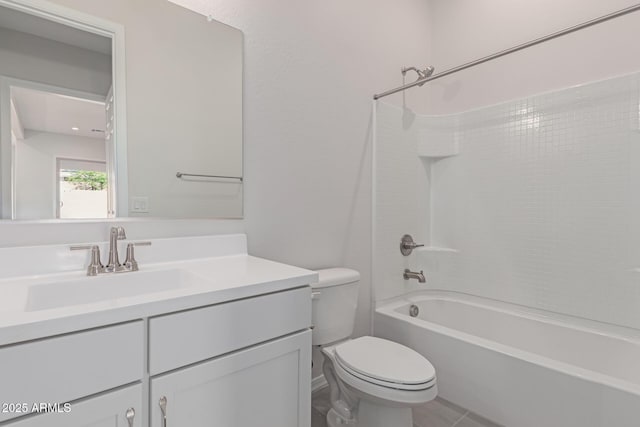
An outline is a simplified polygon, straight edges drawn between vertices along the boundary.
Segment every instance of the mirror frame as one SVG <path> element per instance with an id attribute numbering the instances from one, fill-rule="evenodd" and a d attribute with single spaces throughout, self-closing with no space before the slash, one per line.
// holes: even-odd
<path id="1" fill-rule="evenodd" d="M 0 6 L 9 8 L 41 18 L 91 33 L 110 38 L 112 42 L 112 82 L 114 102 L 114 127 L 115 189 L 116 193 L 115 202 L 115 218 L 98 221 L 107 221 L 126 217 L 128 212 L 128 191 L 126 99 L 125 29 L 122 25 L 44 0 L 0 0 Z M 5 220 L 12 219 L 12 172 L 11 137 L 11 109 L 2 107 L 8 104 L 3 102 L 0 108 L 0 206 L 1 218 Z M 0 99 L 6 99 L 10 97 L 8 79 L 0 87 Z M 76 220 L 56 220 L 62 223 L 69 223 Z"/>

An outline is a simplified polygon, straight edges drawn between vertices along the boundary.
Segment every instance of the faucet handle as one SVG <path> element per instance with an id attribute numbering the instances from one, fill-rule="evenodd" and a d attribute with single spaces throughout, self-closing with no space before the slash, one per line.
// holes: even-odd
<path id="1" fill-rule="evenodd" d="M 406 234 L 402 237 L 400 245 L 400 250 L 403 256 L 407 256 L 411 254 L 413 250 L 419 247 L 423 247 L 425 245 L 423 244 L 419 244 L 415 243 L 411 235 Z"/>
<path id="2" fill-rule="evenodd" d="M 132 242 L 127 244 L 126 258 L 123 266 L 126 271 L 138 271 L 138 264 L 135 258 L 134 250 L 135 246 L 150 246 L 152 243 L 149 241 L 144 241 L 140 242 Z"/>
<path id="3" fill-rule="evenodd" d="M 70 245 L 70 250 L 74 251 L 79 250 L 91 250 L 95 247 L 96 247 L 100 248 L 96 245 L 72 245 L 71 247 Z"/>
<path id="4" fill-rule="evenodd" d="M 104 272 L 104 267 L 100 260 L 100 250 L 98 245 L 73 245 L 75 246 L 70 246 L 70 250 L 74 251 L 77 250 L 91 250 L 91 261 L 87 269 L 87 276 L 95 276 L 100 273 Z"/>

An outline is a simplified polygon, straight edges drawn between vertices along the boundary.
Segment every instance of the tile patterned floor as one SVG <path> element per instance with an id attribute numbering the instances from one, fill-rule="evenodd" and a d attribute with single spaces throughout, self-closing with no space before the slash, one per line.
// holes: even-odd
<path id="1" fill-rule="evenodd" d="M 445 400 L 438 398 L 433 401 L 427 403 L 419 407 L 414 408 L 413 414 L 414 420 L 414 427 L 501 427 L 498 425 Z M 319 390 L 312 395 L 312 420 L 311 427 L 326 427 L 325 417 L 330 407 L 328 399 L 328 390 L 326 387 Z"/>

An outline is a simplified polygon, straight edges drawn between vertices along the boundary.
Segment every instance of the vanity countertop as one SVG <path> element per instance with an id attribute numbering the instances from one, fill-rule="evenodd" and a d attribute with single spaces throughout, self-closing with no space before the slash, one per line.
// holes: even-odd
<path id="1" fill-rule="evenodd" d="M 84 270 L 79 270 L 0 278 L 0 346 L 149 317 L 266 294 L 283 291 L 317 282 L 317 273 L 312 271 L 252 256 L 246 254 L 246 237 L 238 234 L 240 250 L 230 254 L 214 250 L 204 251 L 206 255 L 217 255 L 202 258 L 157 262 L 140 262 L 140 271 L 110 275 L 117 280 L 116 276 L 124 277 L 124 296 L 103 298 L 99 295 L 103 289 L 108 291 L 110 284 L 108 275 L 87 278 Z M 126 286 L 139 281 L 152 290 L 128 294 Z M 152 289 L 156 282 L 169 282 L 175 279 L 180 286 Z M 87 300 L 80 303 L 73 302 L 75 294 L 83 294 Z M 197 244 L 216 242 L 213 236 L 209 241 L 200 239 Z M 34 289 L 40 292 L 39 300 L 34 300 Z M 54 294 L 59 288 L 70 295 Z M 86 295 L 85 285 L 94 286 Z M 50 301 L 56 299 L 63 302 L 55 304 Z M 104 280 L 104 288 L 101 283 L 91 280 Z M 40 305 L 34 309 L 34 301 Z M 166 241 L 175 239 L 159 239 Z"/>

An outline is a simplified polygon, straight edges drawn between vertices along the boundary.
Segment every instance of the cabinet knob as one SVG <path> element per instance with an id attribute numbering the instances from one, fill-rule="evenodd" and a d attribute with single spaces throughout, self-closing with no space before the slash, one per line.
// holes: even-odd
<path id="1" fill-rule="evenodd" d="M 131 427 L 135 426 L 134 425 L 134 422 L 135 412 L 134 408 L 130 408 L 126 410 L 125 416 L 128 422 L 128 426 Z"/>

